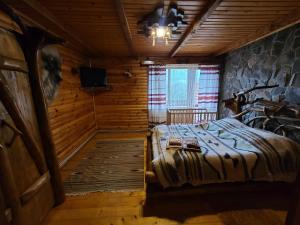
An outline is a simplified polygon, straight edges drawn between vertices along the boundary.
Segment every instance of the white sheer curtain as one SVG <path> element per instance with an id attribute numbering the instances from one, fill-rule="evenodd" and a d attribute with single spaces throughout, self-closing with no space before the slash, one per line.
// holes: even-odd
<path id="1" fill-rule="evenodd" d="M 152 125 L 158 124 L 167 122 L 166 121 L 167 113 L 167 89 L 166 70 L 166 66 L 164 65 L 151 65 L 150 67 L 149 65 L 148 76 L 148 106 L 149 124 Z"/>

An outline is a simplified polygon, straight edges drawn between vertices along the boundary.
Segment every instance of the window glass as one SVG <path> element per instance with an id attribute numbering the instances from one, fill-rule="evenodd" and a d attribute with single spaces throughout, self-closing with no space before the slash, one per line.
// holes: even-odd
<path id="1" fill-rule="evenodd" d="M 187 82 L 188 74 L 188 70 L 186 69 L 169 69 L 169 106 L 173 107 L 174 106 L 179 107 L 183 107 L 187 106 L 187 90 L 188 80 Z"/>
<path id="2" fill-rule="evenodd" d="M 219 78 L 219 70 L 217 65 L 204 65 L 199 68 L 194 66 L 186 67 L 176 67 L 172 68 L 172 65 L 168 65 L 168 67 L 166 70 L 166 87 L 167 93 L 166 100 L 168 108 L 198 108 L 205 109 L 211 112 L 216 112 L 218 104 Z"/>

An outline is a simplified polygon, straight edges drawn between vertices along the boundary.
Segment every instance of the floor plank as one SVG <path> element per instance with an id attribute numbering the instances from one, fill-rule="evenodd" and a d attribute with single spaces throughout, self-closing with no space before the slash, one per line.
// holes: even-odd
<path id="1" fill-rule="evenodd" d="M 146 195 L 144 191 L 138 192 L 103 192 L 87 194 L 87 195 L 67 197 L 65 203 L 53 209 L 45 220 L 43 225 L 128 225 L 132 224 L 151 225 L 177 225 L 181 224 L 208 225 L 283 225 L 286 215 L 285 211 L 265 209 L 248 209 L 233 211 L 228 211 L 205 214 L 205 213 L 194 215 L 193 213 L 189 215 L 183 212 L 191 211 L 202 204 L 207 204 L 207 208 L 211 206 L 206 202 L 202 202 L 197 198 L 188 200 L 184 199 L 179 200 L 171 207 L 162 199 L 161 205 L 161 209 L 170 214 L 165 217 L 156 215 L 146 216 L 143 210 L 143 205 L 145 202 Z M 145 134 L 111 133 L 102 134 L 98 134 L 62 169 L 64 180 L 81 159 L 91 148 L 98 140 L 126 139 L 145 137 Z M 173 212 L 172 207 L 183 208 L 182 214 L 172 215 Z"/>
<path id="2" fill-rule="evenodd" d="M 51 211 L 49 215 L 45 220 L 44 225 L 94 225 L 106 224 L 110 225 L 143 224 L 156 224 L 169 225 L 188 224 L 211 225 L 283 225 L 286 214 L 284 211 L 277 211 L 265 209 L 257 210 L 250 209 L 248 210 L 230 211 L 206 215 L 198 215 L 190 216 L 182 215 L 182 218 L 179 220 L 154 216 L 143 216 L 143 207 L 142 207 L 145 197 L 145 192 L 108 192 L 106 193 L 94 193 L 83 196 L 76 196 L 68 197 L 65 203 Z M 195 204 L 201 204 L 201 202 L 189 202 L 189 204 L 186 203 L 177 205 L 189 206 L 191 210 L 194 208 Z"/>

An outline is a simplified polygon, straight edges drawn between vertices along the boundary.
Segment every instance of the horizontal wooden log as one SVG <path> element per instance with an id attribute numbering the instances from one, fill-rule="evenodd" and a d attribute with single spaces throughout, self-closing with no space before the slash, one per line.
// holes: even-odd
<path id="1" fill-rule="evenodd" d="M 4 56 L 0 56 L 0 69 L 13 71 L 17 71 L 27 73 L 28 71 L 28 69 L 25 61 L 24 60 L 20 60 Z"/>
<path id="2" fill-rule="evenodd" d="M 31 200 L 42 187 L 50 180 L 50 176 L 49 171 L 43 175 L 26 190 L 21 194 L 20 198 L 22 205 L 24 205 Z"/>
<path id="3" fill-rule="evenodd" d="M 145 174 L 145 179 L 146 183 L 158 183 L 158 180 L 156 174 L 152 171 L 146 171 Z"/>

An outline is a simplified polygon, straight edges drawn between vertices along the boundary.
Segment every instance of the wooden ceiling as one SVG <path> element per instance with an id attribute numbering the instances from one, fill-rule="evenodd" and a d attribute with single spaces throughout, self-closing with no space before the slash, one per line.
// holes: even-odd
<path id="1" fill-rule="evenodd" d="M 157 43 L 155 47 L 152 46 L 152 40 L 137 33 L 137 21 L 153 10 L 160 0 L 44 0 L 11 0 L 11 5 L 24 16 L 35 21 L 61 35 L 69 41 L 76 47 L 81 47 L 88 55 L 107 56 L 179 56 L 213 56 L 222 54 L 232 50 L 291 25 L 300 22 L 300 0 L 294 0 L 221 0 L 175 1 L 185 12 L 185 17 L 188 25 L 180 27 L 181 34 L 173 37 L 167 46 L 163 43 Z M 164 4 L 169 5 L 170 1 L 165 0 Z"/>

